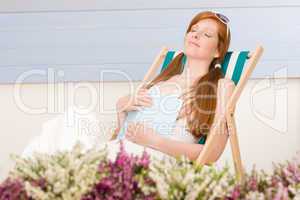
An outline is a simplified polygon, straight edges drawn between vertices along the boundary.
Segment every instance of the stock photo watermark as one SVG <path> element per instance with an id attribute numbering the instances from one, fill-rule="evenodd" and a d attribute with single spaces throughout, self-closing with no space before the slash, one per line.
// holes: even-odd
<path id="1" fill-rule="evenodd" d="M 98 83 L 98 88 L 95 87 L 95 83 L 89 82 L 72 82 L 56 81 L 62 79 L 65 75 L 64 71 L 51 68 L 42 70 L 40 69 L 27 71 L 19 75 L 14 85 L 14 100 L 18 109 L 27 114 L 33 115 L 46 114 L 65 114 L 68 126 L 73 126 L 75 123 L 75 114 L 82 117 L 82 123 L 79 128 L 83 132 L 88 132 L 87 129 L 92 129 L 92 132 L 99 132 L 101 130 L 109 131 L 111 127 L 105 123 L 97 122 L 98 125 L 88 125 L 84 115 L 97 111 L 101 114 L 114 114 L 117 110 L 105 108 L 103 103 L 105 99 L 105 95 L 109 95 L 109 92 L 104 92 L 104 84 L 101 84 L 107 75 L 113 74 L 124 77 L 129 91 L 128 95 L 138 91 L 134 87 L 135 84 L 132 77 L 122 70 L 103 70 L 99 71 L 100 80 Z M 250 92 L 250 108 L 255 118 L 264 124 L 273 129 L 280 132 L 287 132 L 287 118 L 288 104 L 287 67 L 283 67 L 274 72 L 272 76 L 267 77 L 254 84 Z M 22 99 L 22 84 L 31 76 L 42 76 L 47 78 L 47 106 L 38 108 L 32 107 Z M 272 96 L 273 102 L 272 114 L 266 113 L 255 105 L 255 99 L 258 95 L 262 95 L 270 90 L 274 92 Z M 193 98 L 199 101 L 207 99 L 220 101 L 223 105 L 220 106 L 225 108 L 226 95 L 222 94 L 218 96 L 217 87 L 209 82 L 203 82 L 203 87 L 210 88 L 214 91 L 215 95 L 195 95 Z M 165 98 L 157 105 L 163 114 L 177 114 L 173 111 L 181 107 L 183 102 L 175 104 L 175 107 L 168 106 L 172 100 L 171 95 Z M 79 89 L 83 89 L 88 92 L 88 105 L 84 107 L 76 105 L 75 96 Z M 200 112 L 206 114 L 210 114 L 216 110 L 205 110 L 203 107 L 194 107 Z M 153 97 L 161 95 L 158 90 L 151 95 Z M 175 83 L 167 83 L 179 88 Z M 220 87 L 227 87 L 226 83 Z M 152 109 L 147 112 L 154 112 Z"/>

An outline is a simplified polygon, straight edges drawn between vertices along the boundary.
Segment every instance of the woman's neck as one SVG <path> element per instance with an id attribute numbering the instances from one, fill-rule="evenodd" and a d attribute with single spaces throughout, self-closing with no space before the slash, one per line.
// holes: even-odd
<path id="1" fill-rule="evenodd" d="M 206 60 L 192 59 L 190 59 L 188 58 L 185 65 L 183 72 L 180 75 L 180 79 L 182 79 L 187 85 L 187 87 L 189 87 L 194 84 L 194 82 L 207 73 L 208 73 L 209 69 L 209 66 L 210 62 Z"/>

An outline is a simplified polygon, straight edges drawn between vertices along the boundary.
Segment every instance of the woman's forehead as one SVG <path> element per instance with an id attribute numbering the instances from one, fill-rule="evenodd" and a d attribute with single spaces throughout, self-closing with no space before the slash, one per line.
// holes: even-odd
<path id="1" fill-rule="evenodd" d="M 218 30 L 218 25 L 216 21 L 212 19 L 204 19 L 197 22 L 197 23 L 192 26 L 193 27 L 201 29 L 205 29 L 217 32 Z"/>

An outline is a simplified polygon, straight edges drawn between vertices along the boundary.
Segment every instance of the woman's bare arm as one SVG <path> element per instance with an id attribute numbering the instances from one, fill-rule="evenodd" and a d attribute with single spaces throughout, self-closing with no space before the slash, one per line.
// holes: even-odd
<path id="1" fill-rule="evenodd" d="M 218 92 L 217 101 L 216 112 L 213 125 L 211 130 L 214 130 L 209 134 L 216 134 L 214 138 L 214 143 L 217 144 L 213 148 L 210 155 L 209 154 L 210 160 L 207 162 L 215 162 L 221 155 L 226 145 L 228 138 L 228 132 L 226 124 L 225 112 L 225 108 L 229 99 L 233 92 L 234 88 L 234 83 L 230 80 L 224 79 L 220 79 L 218 84 Z M 181 155 L 185 155 L 192 160 L 196 160 L 200 154 L 204 146 L 205 145 L 199 144 L 193 144 L 179 141 L 161 136 L 157 134 L 150 144 L 146 145 L 152 148 L 160 151 L 172 156 L 177 157 Z"/>
<path id="2" fill-rule="evenodd" d="M 200 144 L 196 144 L 183 142 L 161 136 L 157 134 L 153 140 L 152 139 L 153 143 L 152 144 L 148 144 L 149 147 L 157 150 L 174 157 L 178 157 L 182 155 L 184 155 L 190 159 L 191 160 L 196 160 L 200 153 L 204 145 Z"/>

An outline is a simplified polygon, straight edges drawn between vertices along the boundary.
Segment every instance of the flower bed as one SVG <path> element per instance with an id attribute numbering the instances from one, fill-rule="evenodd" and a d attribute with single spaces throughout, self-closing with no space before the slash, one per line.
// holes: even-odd
<path id="1" fill-rule="evenodd" d="M 128 155 L 122 144 L 119 154 L 114 162 L 107 159 L 107 149 L 99 150 L 92 149 L 83 154 L 80 144 L 77 144 L 71 152 L 59 152 L 54 155 L 35 154 L 33 159 L 25 159 L 18 156 L 14 156 L 15 166 L 9 173 L 7 179 L 0 184 L 0 200 L 15 200 L 66 199 L 64 200 L 73 199 L 90 200 L 107 199 L 111 200 L 118 199 L 126 200 L 135 199 L 185 199 L 189 200 L 196 199 L 222 199 L 226 200 L 245 199 L 272 199 L 276 200 L 285 199 L 300 199 L 300 158 L 299 154 L 291 161 L 286 161 L 286 163 L 277 164 L 273 163 L 274 169 L 272 173 L 268 174 L 262 170 L 258 171 L 254 167 L 250 174 L 246 174 L 246 178 L 244 182 L 240 183 L 237 182 L 234 175 L 230 173 L 227 165 L 219 171 L 213 166 L 197 166 L 185 157 L 182 157 L 176 160 L 172 159 L 158 160 L 150 160 L 149 155 L 145 152 L 141 157 Z"/>

